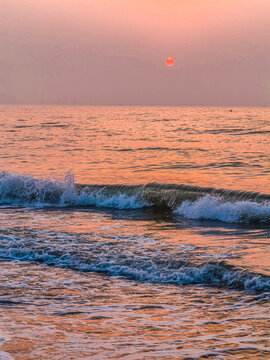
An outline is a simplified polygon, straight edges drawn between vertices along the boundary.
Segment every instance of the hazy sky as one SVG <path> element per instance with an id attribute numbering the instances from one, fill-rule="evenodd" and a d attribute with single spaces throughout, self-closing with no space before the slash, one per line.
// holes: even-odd
<path id="1" fill-rule="evenodd" d="M 0 0 L 0 103 L 37 104 L 90 104 L 187 105 L 270 105 L 270 0 Z M 164 62 L 166 57 L 175 57 L 175 67 L 167 68 Z"/>

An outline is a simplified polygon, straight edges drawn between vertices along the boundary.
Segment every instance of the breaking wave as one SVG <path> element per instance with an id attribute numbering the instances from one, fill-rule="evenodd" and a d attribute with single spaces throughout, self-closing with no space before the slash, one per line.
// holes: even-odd
<path id="1" fill-rule="evenodd" d="M 91 185 L 75 184 L 72 173 L 67 173 L 64 181 L 45 179 L 40 179 L 29 176 L 4 172 L 0 172 L 0 205 L 41 207 L 52 206 L 62 207 L 71 206 L 87 206 L 106 207 L 122 209 L 133 209 L 154 206 L 161 209 L 165 207 L 172 209 L 176 214 L 193 219 L 200 219 L 217 220 L 227 222 L 245 222 L 270 223 L 270 195 L 255 192 L 239 191 L 185 185 L 163 184 L 152 183 L 141 185 Z"/>
<path id="2" fill-rule="evenodd" d="M 74 178 L 71 173 L 67 173 L 64 181 L 45 179 L 38 179 L 31 176 L 10 173 L 4 172 L 0 172 L 0 205 L 7 205 L 28 207 L 29 206 L 34 207 L 57 206 L 61 207 L 72 206 L 86 206 L 107 207 L 123 209 L 128 209 L 141 208 L 149 204 L 136 194 L 129 194 L 119 191 L 108 194 L 102 187 L 91 190 L 86 187 L 79 190 L 74 183 Z"/>

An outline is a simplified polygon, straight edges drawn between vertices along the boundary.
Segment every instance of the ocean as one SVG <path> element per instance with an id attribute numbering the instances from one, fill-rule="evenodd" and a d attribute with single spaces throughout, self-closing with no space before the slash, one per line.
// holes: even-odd
<path id="1" fill-rule="evenodd" d="M 128 359 L 270 359 L 269 324 L 270 273 L 269 269 L 270 239 L 270 108 L 205 107 L 73 106 L 1 106 L 0 111 L 0 317 L 0 360 Z"/>

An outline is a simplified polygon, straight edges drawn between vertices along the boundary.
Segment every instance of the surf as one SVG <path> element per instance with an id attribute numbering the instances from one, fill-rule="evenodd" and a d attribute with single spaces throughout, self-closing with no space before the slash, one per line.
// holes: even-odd
<path id="1" fill-rule="evenodd" d="M 5 172 L 1 171 L 0 176 L 0 202 L 1 206 L 43 207 L 53 206 L 58 207 L 75 207 L 90 206 L 123 209 L 138 209 L 146 207 L 154 207 L 161 210 L 168 207 L 177 215 L 193 219 L 200 219 L 217 220 L 227 222 L 247 222 L 270 223 L 270 194 L 255 192 L 204 187 L 183 184 L 179 185 L 173 184 L 151 183 L 137 185 L 111 184 L 107 185 L 83 184 L 75 183 L 73 175 L 68 172 L 63 182 L 57 179 L 36 178 L 32 176 Z"/>

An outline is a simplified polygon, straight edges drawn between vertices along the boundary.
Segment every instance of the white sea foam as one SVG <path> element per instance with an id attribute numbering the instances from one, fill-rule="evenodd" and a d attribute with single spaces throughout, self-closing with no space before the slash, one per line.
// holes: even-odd
<path id="1" fill-rule="evenodd" d="M 103 207 L 123 209 L 132 209 L 141 208 L 147 205 L 146 201 L 144 201 L 137 196 L 129 196 L 121 193 L 109 195 L 103 193 L 102 190 L 96 191 L 89 193 L 82 191 L 79 195 L 72 189 L 66 189 L 61 196 L 59 206 L 90 206 Z"/>
<path id="2" fill-rule="evenodd" d="M 177 214 L 185 217 L 191 219 L 217 220 L 225 222 L 261 222 L 263 223 L 270 222 L 270 203 L 268 202 L 259 203 L 248 201 L 224 202 L 223 198 L 214 197 L 210 195 L 206 195 L 206 196 L 194 202 L 186 201 L 181 204 L 174 212 Z"/>

